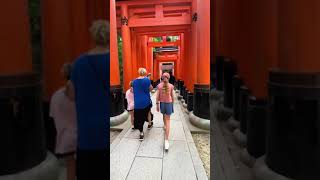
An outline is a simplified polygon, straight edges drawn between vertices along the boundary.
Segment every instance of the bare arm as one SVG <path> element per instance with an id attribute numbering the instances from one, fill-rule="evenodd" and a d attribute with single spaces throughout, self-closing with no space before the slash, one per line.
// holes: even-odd
<path id="1" fill-rule="evenodd" d="M 174 91 L 173 87 L 171 91 L 172 103 L 174 103 Z"/>
<path id="2" fill-rule="evenodd" d="M 149 91 L 152 91 L 153 90 L 153 86 L 151 84 L 149 87 Z"/>
<path id="3" fill-rule="evenodd" d="M 157 89 L 156 94 L 156 104 L 159 104 L 159 92 L 160 94 L 159 89 Z"/>

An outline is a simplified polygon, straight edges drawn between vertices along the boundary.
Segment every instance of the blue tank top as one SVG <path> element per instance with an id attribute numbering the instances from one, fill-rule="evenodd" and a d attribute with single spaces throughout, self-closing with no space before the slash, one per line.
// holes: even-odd
<path id="1" fill-rule="evenodd" d="M 149 88 L 151 84 L 150 80 L 148 78 L 144 78 L 142 79 L 135 79 L 133 82 L 134 101 L 134 109 L 144 109 L 151 105 L 151 101 Z"/>
<path id="2" fill-rule="evenodd" d="M 73 82 L 75 90 L 75 99 L 77 115 L 78 131 L 77 129 L 78 137 L 78 149 L 90 150 L 107 149 L 109 146 L 109 124 L 110 126 L 109 117 L 109 92 L 104 88 L 109 87 L 109 68 L 110 54 L 84 55 L 78 58 L 74 64 L 71 77 L 71 81 Z"/>

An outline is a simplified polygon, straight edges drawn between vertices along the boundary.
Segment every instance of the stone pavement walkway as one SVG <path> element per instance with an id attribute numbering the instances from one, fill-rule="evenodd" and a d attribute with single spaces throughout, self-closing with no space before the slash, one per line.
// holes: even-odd
<path id="1" fill-rule="evenodd" d="M 155 93 L 152 98 L 154 104 L 151 112 L 154 114 L 154 127 L 150 130 L 147 129 L 147 123 L 145 123 L 145 138 L 141 143 L 139 140 L 139 130 L 131 131 L 130 127 L 128 127 L 121 132 L 111 145 L 110 153 L 110 160 L 111 180 L 207 180 L 208 178 L 190 132 L 186 123 L 181 119 L 185 117 L 181 108 L 183 108 L 176 98 L 174 105 L 174 113 L 171 117 L 171 130 L 169 138 L 170 147 L 168 152 L 164 151 L 164 134 L 162 116 L 159 112 L 156 112 L 155 99 Z"/>

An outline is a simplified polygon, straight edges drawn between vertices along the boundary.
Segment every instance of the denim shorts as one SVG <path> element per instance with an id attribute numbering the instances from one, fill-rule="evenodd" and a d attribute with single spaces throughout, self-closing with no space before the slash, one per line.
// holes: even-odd
<path id="1" fill-rule="evenodd" d="M 174 113 L 173 103 L 168 103 L 160 102 L 160 109 L 161 113 L 167 115 L 172 115 L 170 114 Z"/>

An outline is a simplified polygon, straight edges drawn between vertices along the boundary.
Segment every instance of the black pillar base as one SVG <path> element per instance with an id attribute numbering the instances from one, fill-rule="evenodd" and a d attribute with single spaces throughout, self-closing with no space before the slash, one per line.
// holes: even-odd
<path id="1" fill-rule="evenodd" d="M 183 100 L 184 98 L 186 105 L 188 103 L 187 100 L 187 95 L 189 91 L 185 86 L 185 90 L 183 96 Z"/>
<path id="2" fill-rule="evenodd" d="M 31 74 L 25 74 L 10 76 L 0 76 L 0 113 L 1 117 L 0 134 L 0 140 L 1 144 L 0 153 L 0 157 L 1 161 L 0 166 L 0 176 L 3 175 L 17 173 L 32 168 L 45 160 L 47 152 L 45 142 L 43 118 L 42 113 L 42 94 L 41 81 L 38 75 L 30 73 Z"/>
<path id="3" fill-rule="evenodd" d="M 183 86 L 184 86 L 184 81 L 182 80 L 178 80 L 178 90 L 181 91 Z M 181 96 L 181 93 L 180 94 Z"/>
<path id="4" fill-rule="evenodd" d="M 43 117 L 44 121 L 45 135 L 46 147 L 49 151 L 53 153 L 55 152 L 56 138 L 56 129 L 54 121 L 54 119 L 49 116 L 50 110 L 50 102 L 44 101 L 42 102 L 43 108 Z"/>
<path id="5" fill-rule="evenodd" d="M 223 77 L 224 61 L 224 57 L 222 56 L 217 56 L 216 61 L 216 89 L 220 91 L 224 90 L 223 89 Z"/>
<path id="6" fill-rule="evenodd" d="M 210 85 L 205 85 L 195 84 L 194 87 L 194 95 L 193 104 L 194 102 L 193 109 L 194 115 L 204 119 L 210 119 Z"/>
<path id="7" fill-rule="evenodd" d="M 320 73 L 290 73 L 286 72 L 272 71 L 269 76 L 270 113 L 267 125 L 267 146 L 266 163 L 270 169 L 278 173 L 293 179 L 300 180 L 320 179 L 319 166 L 320 168 L 320 92 Z"/>
<path id="8" fill-rule="evenodd" d="M 233 108 L 233 96 L 232 79 L 234 75 L 235 75 L 237 70 L 236 65 L 236 64 L 229 59 L 226 59 L 224 62 L 223 76 L 224 78 L 223 84 L 224 86 L 224 106 L 229 108 Z"/>
<path id="9" fill-rule="evenodd" d="M 180 95 L 183 96 L 185 92 L 185 86 L 182 86 L 180 91 Z"/>
<path id="10" fill-rule="evenodd" d="M 123 88 L 119 85 L 115 85 L 117 86 L 110 86 L 110 117 L 118 116 L 124 112 L 124 103 Z"/>
<path id="11" fill-rule="evenodd" d="M 235 120 L 240 121 L 240 117 L 239 119 L 240 113 L 240 104 L 239 100 L 240 92 L 240 88 L 242 84 L 242 82 L 241 78 L 237 75 L 236 74 L 233 78 L 232 84 L 233 88 L 233 108 L 234 116 Z"/>
<path id="12" fill-rule="evenodd" d="M 247 132 L 247 149 L 250 155 L 256 158 L 260 157 L 265 154 L 266 134 L 266 128 L 267 108 L 266 110 L 267 105 L 267 101 L 263 99 L 256 99 L 256 98 L 252 96 L 249 98 L 248 111 Z"/>
<path id="13" fill-rule="evenodd" d="M 248 88 L 245 86 L 241 86 L 240 89 L 240 94 L 239 99 L 240 107 L 239 112 L 240 112 L 239 116 L 240 124 L 240 129 L 243 134 L 246 134 L 247 132 L 247 118 L 248 118 L 247 114 L 248 106 L 248 100 L 250 92 Z"/>
<path id="14" fill-rule="evenodd" d="M 187 99 L 187 103 L 188 101 L 187 106 L 187 110 L 191 112 L 192 110 L 193 112 L 193 93 L 189 92 L 188 91 Z"/>

